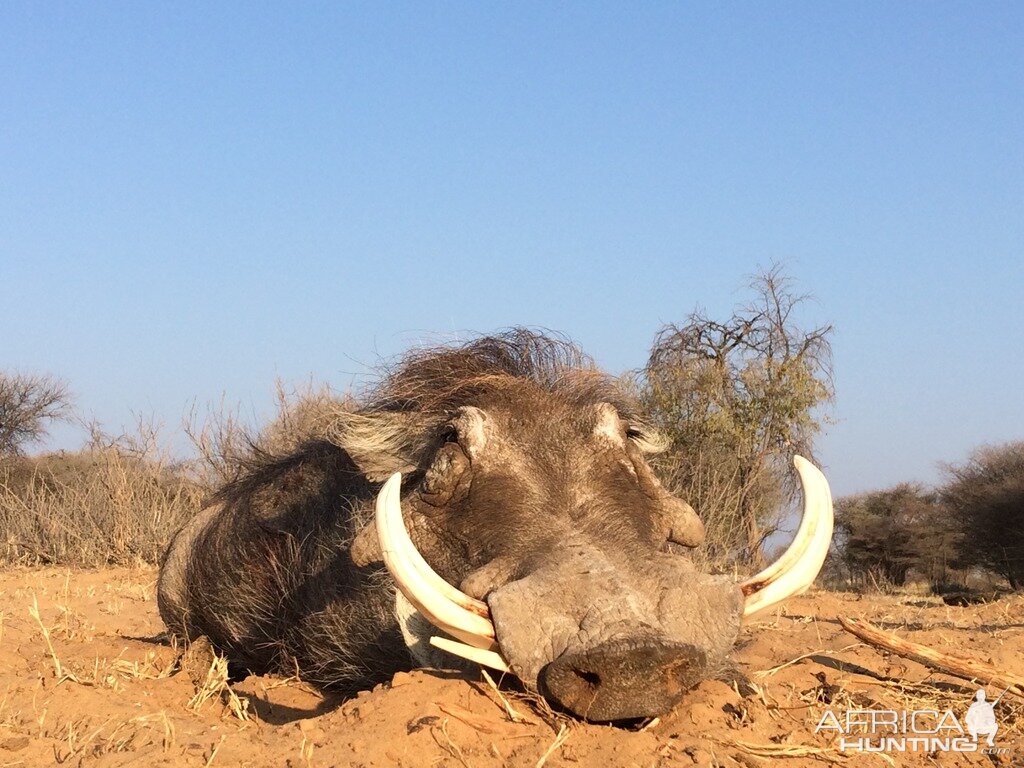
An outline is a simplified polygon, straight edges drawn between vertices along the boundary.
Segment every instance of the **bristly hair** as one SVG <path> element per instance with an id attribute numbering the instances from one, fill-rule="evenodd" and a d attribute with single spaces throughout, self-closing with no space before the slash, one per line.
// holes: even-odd
<path id="1" fill-rule="evenodd" d="M 328 433 L 331 440 L 348 451 L 371 480 L 382 480 L 395 471 L 410 472 L 428 455 L 440 429 L 461 406 L 476 404 L 485 395 L 528 383 L 573 405 L 583 406 L 600 402 L 612 402 L 625 418 L 640 425 L 634 401 L 616 380 L 598 369 L 593 360 L 563 335 L 516 327 L 501 333 L 475 339 L 462 345 L 415 349 L 392 366 L 384 367 L 380 383 L 369 391 L 355 409 L 336 412 Z"/>
<path id="2" fill-rule="evenodd" d="M 513 328 L 498 334 L 479 338 L 456 347 L 429 347 L 412 351 L 391 368 L 383 369 L 384 378 L 368 399 L 367 411 L 411 411 L 425 413 L 449 413 L 489 392 L 501 389 L 511 383 L 528 381 L 543 390 L 582 402 L 599 401 L 605 398 L 621 399 L 622 395 L 609 377 L 598 369 L 593 360 L 564 336 L 550 332 L 540 332 L 524 328 Z"/>

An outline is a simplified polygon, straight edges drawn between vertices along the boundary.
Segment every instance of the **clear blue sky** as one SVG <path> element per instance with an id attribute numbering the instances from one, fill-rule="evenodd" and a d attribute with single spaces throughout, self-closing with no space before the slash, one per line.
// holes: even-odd
<path id="1" fill-rule="evenodd" d="M 656 329 L 698 305 L 727 316 L 748 274 L 778 259 L 816 299 L 804 321 L 835 323 L 836 422 L 819 444 L 834 490 L 840 494 L 909 479 L 934 481 L 939 460 L 961 460 L 977 443 L 1024 439 L 1024 246 L 1024 6 L 1018 3 L 552 4 L 208 4 L 0 3 L 0 366 L 59 374 L 71 383 L 80 408 L 115 429 L 136 412 L 155 415 L 174 429 L 189 402 L 241 401 L 252 414 L 267 414 L 274 379 L 325 379 L 342 388 L 375 361 L 425 338 L 525 324 L 564 330 L 614 373 L 641 365 Z M 62 429 L 50 447 L 70 447 L 81 435 Z"/>

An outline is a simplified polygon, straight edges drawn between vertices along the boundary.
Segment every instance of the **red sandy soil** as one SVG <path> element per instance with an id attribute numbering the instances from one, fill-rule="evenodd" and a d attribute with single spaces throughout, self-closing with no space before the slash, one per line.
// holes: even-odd
<path id="1" fill-rule="evenodd" d="M 227 687 L 209 651 L 194 648 L 177 670 L 180 651 L 165 643 L 155 603 L 155 571 L 147 568 L 93 571 L 10 569 L 0 572 L 0 767 L 62 764 L 92 766 L 472 766 L 782 766 L 790 768 L 813 765 L 890 766 L 1024 765 L 1024 701 L 1009 694 L 997 706 L 996 754 L 931 752 L 871 754 L 841 751 L 836 731 L 814 732 L 828 708 L 842 718 L 847 709 L 953 711 L 961 723 L 977 686 L 861 644 L 838 625 L 836 615 L 865 617 L 911 640 L 975 656 L 1007 674 L 1024 675 L 1024 595 L 968 607 L 948 607 L 936 598 L 910 595 L 870 596 L 819 592 L 790 601 L 785 610 L 744 628 L 734 656 L 750 687 L 709 680 L 696 687 L 675 710 L 656 720 L 627 728 L 582 723 L 551 712 L 543 703 L 503 686 L 501 694 L 484 680 L 435 671 L 400 672 L 391 683 L 347 701 L 325 698 L 296 680 L 256 676 Z M 207 701 L 195 700 L 205 686 Z"/>

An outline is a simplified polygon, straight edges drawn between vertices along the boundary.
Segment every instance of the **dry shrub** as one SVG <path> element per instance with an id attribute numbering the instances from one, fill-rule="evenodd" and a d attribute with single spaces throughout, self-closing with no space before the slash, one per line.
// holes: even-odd
<path id="1" fill-rule="evenodd" d="M 157 562 L 172 534 L 200 508 L 206 490 L 189 478 L 188 466 L 171 461 L 166 451 L 159 449 L 156 430 L 143 424 L 136 435 L 111 438 L 94 429 L 88 446 L 80 452 L 47 455 L 33 458 L 9 457 L 0 464 L 0 562 L 89 566 Z"/>
<path id="2" fill-rule="evenodd" d="M 964 464 L 946 466 L 947 482 L 940 492 L 943 502 L 950 512 L 958 533 L 958 564 L 964 567 L 978 567 L 1004 578 L 1013 590 L 1024 590 L 1024 441 L 995 446 L 983 446 L 975 450 Z"/>
<path id="3" fill-rule="evenodd" d="M 730 318 L 721 321 L 696 308 L 682 325 L 666 325 L 657 333 L 645 368 L 637 374 L 636 383 L 647 421 L 667 438 L 668 448 L 654 463 L 668 489 L 690 502 L 707 526 L 707 544 L 701 555 L 713 566 L 726 567 L 734 563 L 755 571 L 762 564 L 764 543 L 778 525 L 786 504 L 799 496 L 792 460 L 797 453 L 813 460 L 813 440 L 827 419 L 822 411 L 833 398 L 830 337 L 833 328 L 825 324 L 807 329 L 796 320 L 808 298 L 795 292 L 792 283 L 777 265 L 752 278 L 750 302 L 737 307 Z"/>
<path id="4" fill-rule="evenodd" d="M 13 455 L 0 458 L 0 563 L 57 564 L 89 567 L 158 562 L 173 534 L 202 507 L 203 501 L 212 491 L 241 474 L 261 454 L 287 452 L 307 440 L 327 437 L 337 419 L 350 409 L 350 400 L 323 386 L 308 385 L 292 392 L 279 383 L 277 387 L 277 414 L 267 425 L 258 431 L 242 423 L 235 409 L 210 410 L 200 424 L 195 408 L 186 420 L 185 430 L 196 450 L 196 456 L 186 461 L 176 460 L 161 444 L 157 427 L 141 421 L 134 433 L 111 437 L 93 425 L 87 446 L 79 451 L 28 457 Z"/>
<path id="5" fill-rule="evenodd" d="M 747 539 L 748 525 L 742 513 L 747 496 L 757 495 L 757 502 L 767 508 L 781 508 L 783 501 L 777 487 L 773 485 L 774 475 L 763 469 L 756 475 L 748 475 L 744 481 L 744 470 L 736 460 L 713 448 L 698 448 L 683 455 L 671 453 L 653 458 L 652 465 L 667 489 L 692 505 L 704 523 L 706 534 L 704 545 L 692 551 L 693 560 L 702 568 L 717 572 L 732 571 L 742 560 L 743 544 Z M 776 526 L 763 521 L 761 535 L 763 540 L 776 531 Z"/>
<path id="6" fill-rule="evenodd" d="M 209 409 L 202 416 L 195 407 L 186 417 L 184 429 L 198 455 L 193 470 L 199 482 L 213 488 L 236 479 L 260 454 L 282 454 L 293 450 L 305 441 L 329 438 L 333 425 L 354 407 L 351 395 L 338 393 L 325 384 L 308 383 L 300 388 L 290 390 L 279 380 L 275 390 L 277 414 L 267 425 L 260 429 L 254 429 L 243 422 L 237 408 L 231 409 L 223 401 L 217 409 Z"/>
<path id="7" fill-rule="evenodd" d="M 48 424 L 56 421 L 69 419 L 71 413 L 71 397 L 66 383 L 51 376 L 22 374 L 0 371 L 0 455 L 20 455 L 26 446 L 36 443 L 46 436 Z"/>

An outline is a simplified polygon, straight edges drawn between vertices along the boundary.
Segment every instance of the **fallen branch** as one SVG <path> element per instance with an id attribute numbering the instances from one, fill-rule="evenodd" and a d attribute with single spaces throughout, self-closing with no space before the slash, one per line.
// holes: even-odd
<path id="1" fill-rule="evenodd" d="M 758 757 L 775 758 L 803 757 L 815 755 L 826 755 L 834 751 L 832 748 L 798 744 L 759 744 L 737 740 L 730 743 L 743 751 Z M 730 742 L 718 742 L 726 745 Z"/>
<path id="2" fill-rule="evenodd" d="M 990 665 L 978 660 L 959 655 L 941 652 L 924 645 L 905 640 L 894 634 L 883 630 L 864 620 L 846 618 L 841 616 L 837 618 L 844 629 L 864 641 L 879 648 L 916 661 L 941 672 L 969 680 L 976 680 L 1006 688 L 1011 693 L 1024 699 L 1024 679 L 1000 672 Z"/>

